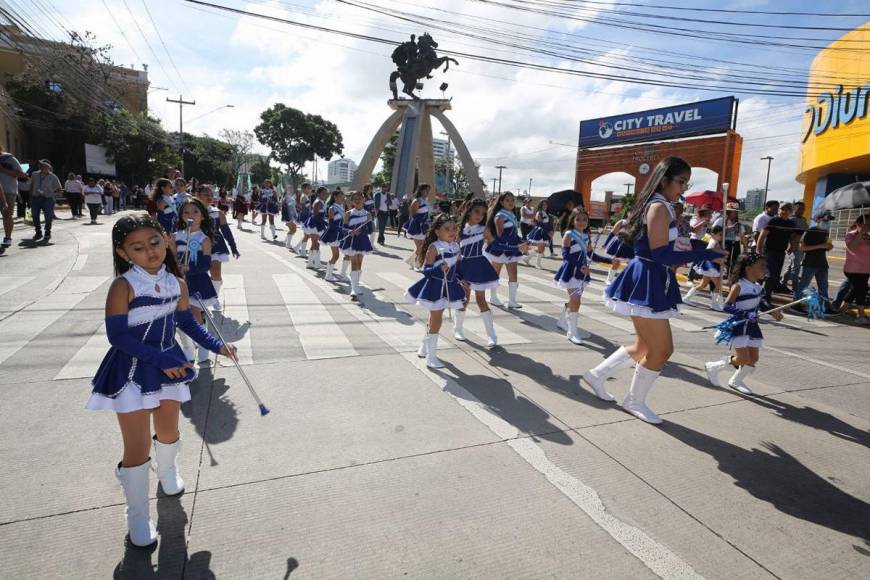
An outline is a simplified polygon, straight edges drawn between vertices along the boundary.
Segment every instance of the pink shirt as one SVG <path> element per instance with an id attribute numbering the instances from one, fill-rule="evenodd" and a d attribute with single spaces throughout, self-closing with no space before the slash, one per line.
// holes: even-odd
<path id="1" fill-rule="evenodd" d="M 870 234 L 864 234 L 862 243 L 853 251 L 849 247 L 849 243 L 854 240 L 857 236 L 861 235 L 860 230 L 856 230 L 848 233 L 845 238 L 846 246 L 846 258 L 844 268 L 844 272 L 853 273 L 870 274 Z"/>

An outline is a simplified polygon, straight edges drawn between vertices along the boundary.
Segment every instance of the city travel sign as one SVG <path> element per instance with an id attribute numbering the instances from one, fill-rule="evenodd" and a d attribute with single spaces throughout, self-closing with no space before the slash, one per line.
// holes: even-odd
<path id="1" fill-rule="evenodd" d="M 736 111 L 736 100 L 733 96 L 723 98 L 609 117 L 581 121 L 580 128 L 579 147 L 585 148 L 691 136 L 724 132 L 733 127 L 733 122 Z"/>

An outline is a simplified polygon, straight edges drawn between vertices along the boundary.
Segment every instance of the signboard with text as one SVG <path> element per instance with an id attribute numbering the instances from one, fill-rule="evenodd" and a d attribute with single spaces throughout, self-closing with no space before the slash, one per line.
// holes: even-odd
<path id="1" fill-rule="evenodd" d="M 597 147 L 709 134 L 724 132 L 732 128 L 736 109 L 734 96 L 717 99 L 634 113 L 581 121 L 580 125 L 579 148 Z"/>

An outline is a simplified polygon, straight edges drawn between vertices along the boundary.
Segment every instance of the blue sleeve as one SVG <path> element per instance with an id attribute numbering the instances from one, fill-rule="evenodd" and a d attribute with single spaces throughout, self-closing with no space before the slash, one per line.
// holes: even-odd
<path id="1" fill-rule="evenodd" d="M 565 261 L 571 262 L 572 260 L 572 256 L 569 247 L 564 247 L 563 245 L 562 250 L 562 259 Z"/>
<path id="2" fill-rule="evenodd" d="M 212 352 L 219 353 L 225 344 L 206 330 L 205 326 L 199 324 L 193 316 L 192 312 L 189 310 L 177 311 L 175 314 L 178 327 L 186 334 L 196 342 Z"/>
<path id="3" fill-rule="evenodd" d="M 232 230 L 228 224 L 221 224 L 220 227 L 220 231 L 235 257 L 239 257 L 240 255 L 237 248 L 236 242 L 233 235 Z"/>
<path id="4" fill-rule="evenodd" d="M 654 261 L 666 265 L 673 265 L 717 259 L 723 256 L 722 254 L 713 250 L 705 249 L 686 251 L 675 251 L 670 243 L 651 251 L 651 256 Z"/>
<path id="5" fill-rule="evenodd" d="M 207 254 L 198 256 L 196 262 L 190 261 L 188 274 L 195 274 L 207 272 L 209 271 L 212 260 L 211 255 Z"/>
<path id="6" fill-rule="evenodd" d="M 588 251 L 588 255 L 594 263 L 595 262 L 602 263 L 611 264 L 613 263 L 612 259 L 608 257 L 599 255 L 593 251 Z"/>
<path id="7" fill-rule="evenodd" d="M 148 345 L 139 340 L 129 332 L 128 323 L 128 314 L 107 316 L 105 321 L 107 336 L 111 345 L 123 352 L 147 363 L 156 366 L 162 370 L 178 367 L 187 362 L 170 354 Z"/>

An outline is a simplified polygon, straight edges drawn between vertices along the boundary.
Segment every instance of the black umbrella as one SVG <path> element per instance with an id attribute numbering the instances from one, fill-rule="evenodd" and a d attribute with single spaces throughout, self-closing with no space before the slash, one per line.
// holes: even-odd
<path id="1" fill-rule="evenodd" d="M 818 209 L 835 211 L 842 209 L 847 209 L 863 207 L 870 207 L 870 181 L 853 183 L 835 190 L 827 195 Z"/>
<path id="2" fill-rule="evenodd" d="M 582 193 L 572 190 L 564 190 L 552 194 L 547 198 L 548 206 L 548 213 L 555 215 L 559 215 L 568 205 L 572 209 L 576 207 L 584 207 Z"/>

